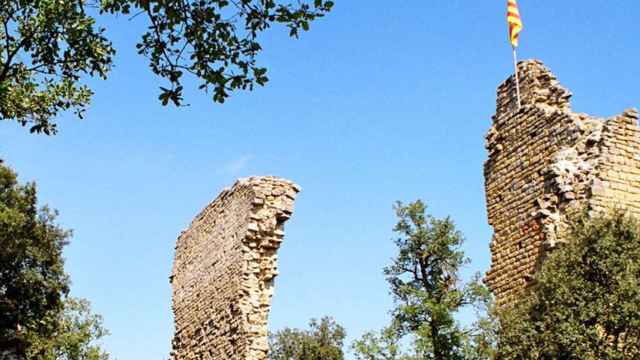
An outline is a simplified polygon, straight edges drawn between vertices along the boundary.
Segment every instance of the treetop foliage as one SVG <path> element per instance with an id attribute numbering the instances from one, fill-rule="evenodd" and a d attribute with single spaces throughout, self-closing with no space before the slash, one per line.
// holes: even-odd
<path id="1" fill-rule="evenodd" d="M 396 305 L 392 312 L 393 319 L 390 325 L 379 332 L 368 332 L 351 345 L 359 360 L 408 360 L 427 359 L 442 360 L 465 359 L 489 359 L 494 339 L 487 335 L 485 328 L 490 328 L 487 318 L 483 317 L 470 328 L 464 328 L 455 320 L 455 315 L 465 306 L 475 306 L 479 314 L 485 314 L 491 298 L 490 292 L 481 283 L 479 274 L 470 283 L 464 283 L 459 274 L 461 267 L 469 262 L 461 248 L 465 238 L 450 218 L 438 219 L 427 213 L 425 203 L 419 200 L 408 204 L 397 202 L 394 208 L 398 221 L 393 230 L 396 234 L 397 255 L 384 270 Z M 403 338 L 411 341 L 411 347 L 409 352 L 402 345 Z"/>
<path id="2" fill-rule="evenodd" d="M 104 35 L 105 29 L 95 25 L 95 19 L 88 15 L 85 9 L 88 3 L 84 0 L 32 0 L 0 0 L 0 119 L 13 119 L 24 125 L 29 124 L 31 132 L 42 132 L 49 135 L 56 131 L 56 127 L 51 120 L 61 111 L 71 109 L 81 118 L 93 92 L 85 85 L 81 84 L 81 78 L 86 75 L 105 78 L 111 67 L 114 50 Z"/>
<path id="3" fill-rule="evenodd" d="M 102 324 L 102 317 L 91 312 L 89 302 L 83 299 L 69 298 L 65 298 L 64 310 L 57 315 L 58 329 L 51 337 L 43 337 L 33 333 L 26 333 L 30 345 L 27 351 L 27 358 L 35 360 L 108 360 L 110 356 L 95 342 L 109 334 Z"/>
<path id="4" fill-rule="evenodd" d="M 309 329 L 305 330 L 286 328 L 270 335 L 269 338 L 270 349 L 269 360 L 344 360 L 343 346 L 346 335 L 345 329 L 333 319 L 329 317 L 324 317 L 320 320 L 312 319 L 309 324 Z"/>
<path id="5" fill-rule="evenodd" d="M 410 355 L 405 352 L 400 342 L 401 338 L 393 327 L 387 327 L 378 332 L 372 331 L 367 332 L 353 342 L 352 347 L 357 360 L 419 360 L 417 354 Z"/>
<path id="6" fill-rule="evenodd" d="M 462 233 L 458 231 L 450 218 L 438 219 L 426 213 L 426 205 L 420 200 L 405 205 L 398 201 L 395 208 L 398 221 L 393 231 L 399 235 L 395 241 L 398 249 L 398 254 L 384 270 L 397 306 L 393 312 L 394 326 L 402 334 L 411 334 L 415 336 L 418 353 L 425 359 L 461 359 L 464 332 L 454 319 L 454 314 L 464 306 L 472 304 L 477 301 L 481 284 L 463 284 L 460 278 L 459 271 L 461 267 L 469 262 L 461 249 L 464 239 Z"/>
<path id="7" fill-rule="evenodd" d="M 111 43 L 105 36 L 105 29 L 96 25 L 95 14 L 129 14 L 131 19 L 146 19 L 148 28 L 137 45 L 138 53 L 146 57 L 152 72 L 168 81 L 168 87 L 160 87 L 159 101 L 163 104 L 183 105 L 183 76 L 189 74 L 200 80 L 199 89 L 206 91 L 212 90 L 212 100 L 221 104 L 234 90 L 251 90 L 257 85 L 264 85 L 268 80 L 267 69 L 258 65 L 256 59 L 262 48 L 258 35 L 276 23 L 288 27 L 290 36 L 297 37 L 301 30 L 308 30 L 312 21 L 323 16 L 333 8 L 332 0 L 314 0 L 310 3 L 299 1 L 290 3 L 275 0 L 36 0 L 0 0 L 0 120 L 14 120 L 23 125 L 30 125 L 30 132 L 54 134 L 57 128 L 53 120 L 63 110 L 73 110 L 80 118 L 85 111 L 93 92 L 80 82 L 86 77 L 106 78 L 112 66 L 115 51 Z"/>
<path id="8" fill-rule="evenodd" d="M 223 103 L 231 91 L 238 89 L 252 90 L 255 85 L 264 85 L 268 80 L 266 75 L 267 69 L 256 64 L 256 56 L 262 49 L 257 37 L 260 33 L 275 24 L 282 24 L 288 27 L 290 36 L 297 37 L 301 30 L 309 30 L 310 22 L 330 11 L 334 2 L 325 0 L 314 0 L 312 5 L 300 2 L 295 5 L 274 0 L 187 0 L 173 1 L 127 0 L 103 0 L 103 10 L 115 13 L 144 13 L 151 24 L 137 45 L 138 52 L 149 59 L 149 66 L 153 72 L 169 81 L 171 88 L 163 88 L 159 98 L 165 106 L 169 101 L 179 106 L 182 102 L 182 78 L 184 74 L 194 75 L 201 81 L 199 88 L 205 90 L 213 89 L 213 101 Z"/>

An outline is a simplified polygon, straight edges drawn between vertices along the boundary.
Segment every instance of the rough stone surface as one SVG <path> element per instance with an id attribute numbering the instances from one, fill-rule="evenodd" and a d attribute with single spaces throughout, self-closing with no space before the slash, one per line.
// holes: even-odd
<path id="1" fill-rule="evenodd" d="M 631 109 L 618 116 L 602 119 L 572 112 L 569 101 L 571 94 L 540 61 L 521 61 L 518 66 L 523 107 L 517 108 L 515 83 L 513 75 L 498 87 L 497 106 L 492 125 L 486 137 L 486 147 L 489 157 L 484 166 L 486 200 L 489 223 L 495 232 L 491 243 L 492 263 L 485 280 L 494 292 L 500 305 L 510 303 L 519 292 L 529 284 L 546 251 L 562 241 L 563 228 L 572 209 L 587 207 L 591 211 L 603 211 L 614 207 L 626 209 L 636 215 L 640 215 L 640 129 L 638 125 L 638 111 Z"/>
<path id="2" fill-rule="evenodd" d="M 170 280 L 173 292 L 173 309 L 175 321 L 175 332 L 171 356 L 173 360 L 202 359 L 225 360 L 263 360 L 267 358 L 267 319 L 270 308 L 274 279 L 277 274 L 277 251 L 283 239 L 283 226 L 292 214 L 294 200 L 300 188 L 290 181 L 273 177 L 252 177 L 238 180 L 230 189 L 225 190 L 194 219 L 189 228 L 180 235 L 177 241 L 174 264 Z"/>

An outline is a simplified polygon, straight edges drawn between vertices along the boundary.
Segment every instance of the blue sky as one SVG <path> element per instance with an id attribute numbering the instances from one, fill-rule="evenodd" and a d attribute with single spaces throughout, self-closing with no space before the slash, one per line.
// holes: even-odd
<path id="1" fill-rule="evenodd" d="M 84 121 L 65 114 L 58 119 L 60 134 L 54 137 L 34 136 L 12 122 L 0 122 L 0 155 L 19 172 L 21 180 L 37 180 L 41 202 L 60 210 L 60 223 L 74 230 L 74 237 L 66 252 L 67 268 L 73 278 L 73 295 L 90 299 L 112 334 L 104 343 L 118 360 L 163 359 L 168 355 L 172 333 L 170 274 L 175 239 L 196 213 L 237 177 L 256 175 L 278 175 L 293 180 L 303 187 L 280 252 L 280 271 L 270 319 L 271 329 L 305 326 L 309 318 L 330 314 L 346 327 L 351 337 L 386 324 L 392 303 L 381 270 L 392 256 L 393 201 L 423 198 L 436 216 L 451 215 L 467 238 L 465 249 L 474 262 L 465 273 L 488 269 L 491 230 L 486 222 L 483 185 L 484 136 L 490 125 L 497 85 L 513 72 L 503 0 L 394 1 L 338 0 L 332 14 L 316 23 L 299 41 L 289 40 L 284 29 L 273 29 L 264 36 L 262 63 L 269 68 L 270 84 L 251 93 L 237 93 L 224 106 L 213 104 L 206 95 L 188 88 L 186 108 L 161 107 L 156 98 L 162 82 L 152 75 L 134 49 L 143 20 L 116 19 L 105 22 L 118 51 L 115 68 L 107 81 L 90 81 L 96 94 Z M 521 38 L 520 57 L 542 59 L 574 94 L 573 109 L 605 117 L 640 104 L 637 17 L 640 5 L 636 0 L 596 1 L 520 0 L 525 28 Z"/>

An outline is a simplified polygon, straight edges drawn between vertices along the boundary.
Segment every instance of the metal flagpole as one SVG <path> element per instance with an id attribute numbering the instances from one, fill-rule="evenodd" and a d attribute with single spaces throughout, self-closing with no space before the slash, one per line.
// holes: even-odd
<path id="1" fill-rule="evenodd" d="M 517 62 L 517 57 L 516 48 L 512 46 L 513 52 L 513 57 L 515 73 L 516 88 L 518 111 L 521 107 L 521 100 L 520 93 L 519 78 Z"/>

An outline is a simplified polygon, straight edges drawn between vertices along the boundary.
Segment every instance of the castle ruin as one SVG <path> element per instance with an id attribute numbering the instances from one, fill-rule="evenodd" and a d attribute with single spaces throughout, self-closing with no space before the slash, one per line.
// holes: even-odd
<path id="1" fill-rule="evenodd" d="M 522 61 L 518 65 L 522 106 L 518 109 L 514 76 L 511 77 L 498 87 L 496 113 L 493 117 L 493 123 L 486 137 L 486 147 L 489 156 L 484 166 L 486 201 L 489 223 L 495 231 L 491 242 L 492 264 L 485 280 L 496 296 L 498 305 L 510 303 L 531 280 L 546 251 L 562 241 L 562 230 L 571 209 L 587 208 L 592 211 L 601 211 L 615 207 L 623 208 L 635 215 L 640 215 L 640 129 L 638 125 L 638 112 L 632 109 L 608 119 L 600 119 L 571 111 L 570 102 L 571 93 L 559 84 L 556 78 L 540 61 Z"/>
<path id="2" fill-rule="evenodd" d="M 592 211 L 602 211 L 614 207 L 623 208 L 640 217 L 640 130 L 637 110 L 630 110 L 605 120 L 573 112 L 570 106 L 571 93 L 561 86 L 553 74 L 539 61 L 525 61 L 518 64 L 522 105 L 518 108 L 514 76 L 498 87 L 496 113 L 486 139 L 486 148 L 489 156 L 484 168 L 488 221 L 495 231 L 491 242 L 492 264 L 485 280 L 496 296 L 499 305 L 510 303 L 530 283 L 546 252 L 562 241 L 562 230 L 571 211 L 586 207 Z M 178 237 L 171 279 L 175 330 L 171 360 L 211 359 L 216 360 L 267 360 L 267 321 L 277 268 L 277 251 L 283 239 L 283 226 L 292 214 L 294 200 L 300 189 L 290 181 L 273 177 L 253 177 L 238 180 L 230 189 L 226 189 L 194 219 L 190 227 Z"/>
<path id="3" fill-rule="evenodd" d="M 266 360 L 268 351 L 267 336 L 267 321 L 277 269 L 277 251 L 284 237 L 283 226 L 292 214 L 294 200 L 300 188 L 290 181 L 273 177 L 252 177 L 238 180 L 230 189 L 226 189 L 195 218 L 188 229 L 181 234 L 177 241 L 172 274 L 170 278 L 173 292 L 173 306 L 175 329 L 171 359 L 176 360 L 208 359 L 215 360 Z"/>

